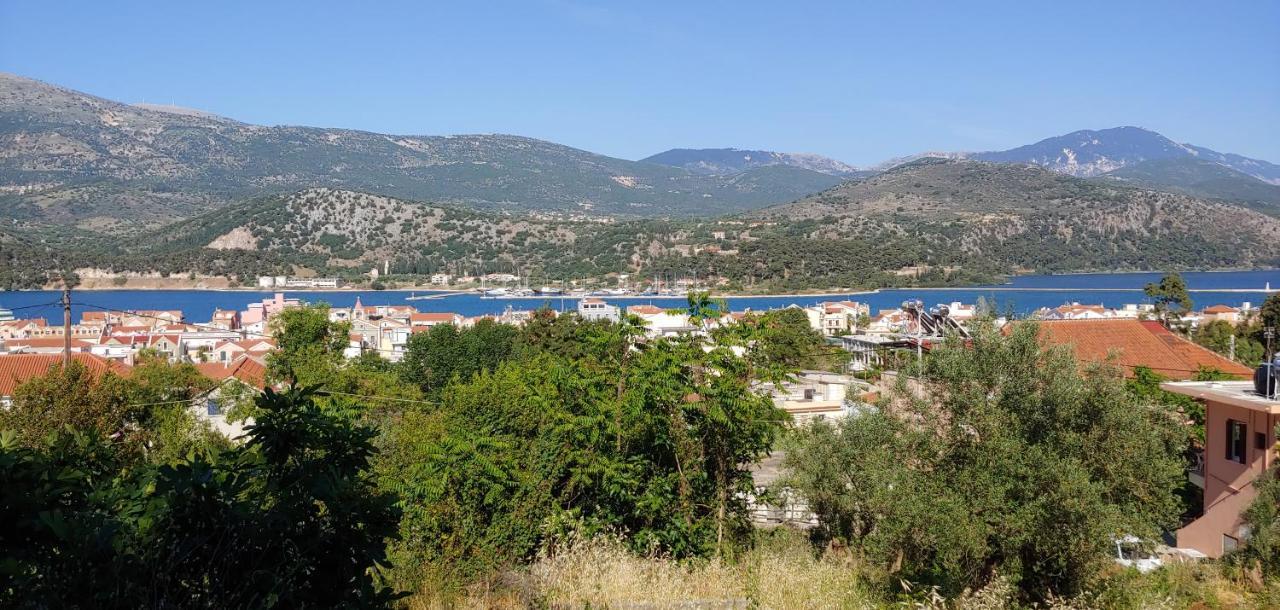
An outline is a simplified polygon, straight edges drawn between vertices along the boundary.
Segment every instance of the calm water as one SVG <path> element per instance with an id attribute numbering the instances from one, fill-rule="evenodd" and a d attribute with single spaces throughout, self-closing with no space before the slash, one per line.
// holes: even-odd
<path id="1" fill-rule="evenodd" d="M 870 304 L 872 311 L 896 308 L 907 298 L 920 298 L 928 304 L 956 302 L 974 303 L 981 296 L 1001 311 L 1023 315 L 1041 307 L 1051 307 L 1074 301 L 1111 307 L 1148 301 L 1140 289 L 1147 283 L 1160 280 L 1158 273 L 1041 276 L 1022 276 L 1005 285 L 959 289 L 891 289 L 872 294 L 854 294 L 846 297 L 828 296 L 749 297 L 728 299 L 732 310 L 760 310 L 846 298 Z M 81 312 L 97 308 L 120 309 L 181 309 L 192 322 L 207 321 L 215 308 L 244 309 L 247 304 L 272 296 L 272 291 L 153 290 L 107 290 L 73 292 L 73 316 L 78 320 Z M 359 295 L 363 304 L 411 304 L 423 311 L 449 311 L 469 316 L 501 312 L 508 306 L 518 309 L 533 309 L 547 304 L 555 309 L 573 310 L 577 299 L 565 298 L 535 299 L 484 299 L 471 294 L 408 302 L 409 291 L 287 291 L 285 295 L 309 302 L 323 302 L 342 307 L 351 306 Z M 1241 305 L 1246 302 L 1258 304 L 1267 296 L 1260 290 L 1269 283 L 1280 289 L 1280 270 L 1184 273 L 1197 308 L 1215 304 Z M 16 317 L 60 319 L 59 292 L 53 291 L 0 292 L 0 306 L 15 310 Z M 671 308 L 683 302 L 683 298 L 603 298 L 618 305 L 649 303 Z"/>

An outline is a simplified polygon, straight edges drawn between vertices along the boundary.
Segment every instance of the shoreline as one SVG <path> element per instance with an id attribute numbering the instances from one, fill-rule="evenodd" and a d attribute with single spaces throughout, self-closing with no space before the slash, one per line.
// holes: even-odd
<path id="1" fill-rule="evenodd" d="M 478 296 L 483 299 L 515 301 L 596 298 L 622 300 L 664 299 L 682 299 L 685 295 L 663 295 L 641 294 L 608 295 L 594 294 L 572 295 L 484 296 L 479 285 L 464 289 L 443 288 L 436 286 L 415 286 L 388 288 L 381 290 L 362 287 L 277 289 L 252 286 L 235 287 L 186 285 L 182 286 L 94 286 L 73 288 L 73 292 L 96 293 L 125 292 L 194 292 L 272 294 L 276 292 L 318 294 L 368 293 L 422 293 L 419 298 L 436 300 L 457 296 Z M 1142 287 L 1097 288 L 1093 287 L 1017 287 L 1011 281 L 1000 284 L 985 284 L 936 286 L 896 286 L 867 289 L 819 289 L 811 291 L 772 293 L 722 293 L 711 290 L 711 296 L 718 298 L 747 299 L 835 297 L 874 295 L 887 291 L 909 291 L 932 292 L 955 291 L 1020 292 L 1144 292 Z M 1254 293 L 1263 295 L 1280 292 L 1280 284 L 1275 288 L 1253 287 L 1209 288 L 1189 288 L 1188 292 Z M 1116 272 L 1091 272 L 1082 272 L 1046 274 L 1019 274 L 1011 277 L 1075 277 L 1101 275 L 1132 275 L 1160 273 L 1148 271 Z M 1180 273 L 1235 273 L 1272 271 L 1280 273 L 1280 269 L 1226 269 L 1228 270 L 1188 271 Z M 60 291 L 58 287 L 42 287 L 0 291 L 19 293 L 23 292 Z"/>

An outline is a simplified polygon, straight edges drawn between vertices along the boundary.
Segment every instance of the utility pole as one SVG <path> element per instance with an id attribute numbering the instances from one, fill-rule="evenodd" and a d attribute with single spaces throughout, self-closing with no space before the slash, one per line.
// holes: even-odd
<path id="1" fill-rule="evenodd" d="M 1264 389 L 1264 393 L 1267 398 L 1273 398 L 1274 394 L 1272 386 L 1273 378 L 1274 362 L 1271 349 L 1271 341 L 1275 334 L 1275 328 L 1270 326 L 1264 327 L 1264 336 L 1266 341 L 1264 366 L 1266 367 L 1266 384 Z"/>
<path id="2" fill-rule="evenodd" d="M 1234 334 L 1229 336 L 1229 350 L 1228 359 L 1235 361 L 1236 339 Z"/>
<path id="3" fill-rule="evenodd" d="M 64 282 L 64 287 L 62 297 L 62 303 L 64 311 L 64 318 L 63 325 L 64 335 L 63 368 L 64 372 L 69 369 L 71 361 L 71 299 L 70 286 Z"/>

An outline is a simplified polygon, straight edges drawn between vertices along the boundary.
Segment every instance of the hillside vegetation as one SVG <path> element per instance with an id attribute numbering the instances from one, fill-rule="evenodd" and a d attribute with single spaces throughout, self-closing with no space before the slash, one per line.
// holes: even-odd
<path id="1" fill-rule="evenodd" d="M 1218 163 L 1198 158 L 1179 158 L 1145 161 L 1104 174 L 1101 178 L 1152 189 L 1170 190 L 1196 197 L 1229 201 L 1243 202 L 1260 211 L 1274 216 L 1280 214 L 1280 185 L 1268 183 Z"/>
<path id="2" fill-rule="evenodd" d="M 805 169 L 753 178 L 756 168 L 728 175 L 708 176 L 669 166 L 618 159 L 536 139 L 506 135 L 401 136 L 342 129 L 251 125 L 203 113 L 133 106 L 7 74 L 0 76 L 0 202 L 15 219 L 36 224 L 74 224 L 87 229 L 118 231 L 140 223 L 158 226 L 245 198 L 322 186 L 359 190 L 412 199 L 451 202 L 475 208 L 627 216 L 707 215 L 751 209 L 786 201 L 835 185 L 840 178 Z"/>
<path id="3" fill-rule="evenodd" d="M 933 264 L 965 264 L 980 259 L 998 267 L 1022 266 L 1045 271 L 1160 268 L 1165 267 L 1213 268 L 1274 264 L 1280 254 L 1280 221 L 1244 207 L 1169 193 L 1087 181 L 1037 167 L 958 160 L 927 159 L 901 166 L 866 180 L 850 182 L 798 201 L 748 214 L 748 218 L 770 220 L 795 227 L 809 225 L 808 237 L 825 239 L 874 238 L 885 235 L 909 236 L 925 246 Z"/>
<path id="4" fill-rule="evenodd" d="M 249 200 L 122 240 L 72 228 L 34 233 L 11 228 L 0 243 L 0 280 L 12 287 L 44 284 L 53 252 L 63 268 L 112 273 L 225 276 L 251 283 L 256 275 L 313 272 L 357 279 L 371 268 L 388 266 L 393 276 L 405 281 L 442 271 L 458 275 L 514 270 L 536 282 L 603 279 L 612 274 L 700 277 L 732 290 L 774 291 L 974 283 L 1021 271 L 1065 272 L 1070 271 L 1262 267 L 1280 264 L 1280 220 L 1243 206 L 1061 175 L 1037 167 L 937 159 L 918 161 L 790 203 L 743 216 L 706 220 L 578 220 L 521 214 L 472 211 L 448 204 L 424 203 L 325 187 Z"/>

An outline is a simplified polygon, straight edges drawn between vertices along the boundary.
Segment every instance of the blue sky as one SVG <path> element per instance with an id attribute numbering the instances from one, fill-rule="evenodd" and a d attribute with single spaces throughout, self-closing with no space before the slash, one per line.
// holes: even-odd
<path id="1" fill-rule="evenodd" d="M 672 147 L 749 147 L 824 154 L 858 165 L 927 150 L 982 150 L 1006 148 L 1078 129 L 1133 125 L 1154 129 L 1176 140 L 1280 162 L 1280 2 L 881 2 L 593 2 L 562 0 L 511 2 L 45 2 L 0 0 L 0 69 L 126 102 L 176 103 L 255 123 L 345 127 L 402 134 L 511 133 L 536 137 L 625 158 L 638 158 Z"/>

